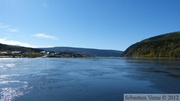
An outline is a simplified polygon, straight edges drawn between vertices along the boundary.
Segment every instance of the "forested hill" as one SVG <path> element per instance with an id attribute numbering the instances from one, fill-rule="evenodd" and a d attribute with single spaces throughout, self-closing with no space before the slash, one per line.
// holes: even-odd
<path id="1" fill-rule="evenodd" d="M 0 56 L 5 56 L 3 55 L 10 56 L 13 54 L 9 54 L 13 52 L 13 51 L 16 52 L 14 51 L 20 52 L 19 56 L 20 55 L 26 57 L 32 57 L 32 54 L 34 58 L 35 57 L 34 54 L 37 54 L 37 57 L 39 56 L 40 56 L 44 55 L 39 52 L 43 51 L 52 52 L 53 54 L 53 52 L 57 53 L 55 52 L 62 54 L 70 55 L 74 54 L 74 55 L 91 56 L 108 57 L 120 57 L 122 53 L 122 51 L 110 50 L 103 50 L 95 49 L 79 48 L 65 47 L 61 47 L 45 48 L 30 48 L 18 46 L 9 45 L 1 44 L 0 42 Z M 24 55 L 24 53 L 26 53 L 25 55 L 29 55 L 28 56 L 24 56 Z"/>
<path id="2" fill-rule="evenodd" d="M 173 33 L 169 33 L 153 37 L 143 40 L 140 42 L 138 42 L 132 45 L 128 48 L 126 49 L 122 55 L 122 56 L 127 57 L 163 57 L 176 58 L 180 58 L 180 32 L 171 32 Z"/>
<path id="3" fill-rule="evenodd" d="M 67 47 L 53 47 L 51 48 L 41 48 L 39 49 L 47 51 L 60 52 L 68 52 L 78 54 L 85 54 L 97 57 L 120 57 L 122 55 L 122 51 L 112 50 L 93 49 L 85 48 L 81 48 Z"/>
<path id="4" fill-rule="evenodd" d="M 1 44 L 0 42 L 0 49 L 1 53 L 3 51 L 9 52 L 13 51 L 17 51 L 30 52 L 39 52 L 43 50 L 38 49 L 30 48 L 18 46 L 9 45 Z"/>

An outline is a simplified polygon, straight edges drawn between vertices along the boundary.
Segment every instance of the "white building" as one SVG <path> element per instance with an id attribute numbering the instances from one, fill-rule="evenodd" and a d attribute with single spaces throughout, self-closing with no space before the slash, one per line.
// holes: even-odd
<path id="1" fill-rule="evenodd" d="M 22 52 L 20 51 L 13 51 L 10 53 L 15 54 L 20 54 Z"/>
<path id="2" fill-rule="evenodd" d="M 0 54 L 7 54 L 9 53 L 5 51 L 1 51 Z"/>

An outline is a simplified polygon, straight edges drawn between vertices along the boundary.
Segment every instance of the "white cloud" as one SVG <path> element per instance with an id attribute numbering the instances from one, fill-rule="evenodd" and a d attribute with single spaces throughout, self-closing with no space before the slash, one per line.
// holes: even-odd
<path id="1" fill-rule="evenodd" d="M 20 31 L 16 28 L 12 29 L 7 30 L 10 32 L 18 32 Z"/>
<path id="2" fill-rule="evenodd" d="M 38 33 L 33 36 L 35 37 L 43 38 L 52 39 L 58 39 L 56 37 L 48 35 L 44 33 Z"/>
<path id="3" fill-rule="evenodd" d="M 1 29 L 5 29 L 11 26 L 7 25 L 6 25 L 2 23 L 0 23 L 0 27 Z"/>
<path id="4" fill-rule="evenodd" d="M 19 32 L 19 29 L 15 28 L 11 28 L 10 25 L 5 25 L 7 24 L 0 23 L 0 29 L 2 29 L 8 32 L 14 32 L 12 33 Z"/>
<path id="5" fill-rule="evenodd" d="M 31 47 L 35 48 L 36 46 L 31 45 L 27 43 L 22 42 L 13 40 L 7 40 L 7 38 L 0 38 L 0 43 L 10 45 L 14 45 L 27 47 Z"/>

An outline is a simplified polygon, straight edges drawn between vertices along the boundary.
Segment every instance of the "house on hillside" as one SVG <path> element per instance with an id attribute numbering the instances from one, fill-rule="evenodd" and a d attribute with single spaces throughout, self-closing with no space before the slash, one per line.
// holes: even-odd
<path id="1" fill-rule="evenodd" d="M 8 52 L 4 51 L 0 51 L 0 54 L 8 54 Z"/>
<path id="2" fill-rule="evenodd" d="M 11 51 L 12 54 L 20 54 L 22 52 L 20 51 Z"/>
<path id="3" fill-rule="evenodd" d="M 42 51 L 39 53 L 43 54 L 46 54 L 46 51 Z"/>
<path id="4" fill-rule="evenodd" d="M 40 53 L 42 54 L 49 55 L 51 53 L 47 51 L 41 51 Z"/>

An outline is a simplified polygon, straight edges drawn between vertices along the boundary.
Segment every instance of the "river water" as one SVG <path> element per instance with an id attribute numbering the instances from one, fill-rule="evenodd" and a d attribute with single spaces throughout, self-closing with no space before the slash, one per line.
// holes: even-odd
<path id="1" fill-rule="evenodd" d="M 166 59 L 140 59 L 118 58 L 18 58 L 0 58 L 0 101 L 123 101 L 123 94 L 166 94 L 173 93 L 177 94 L 180 93 L 180 60 Z"/>

